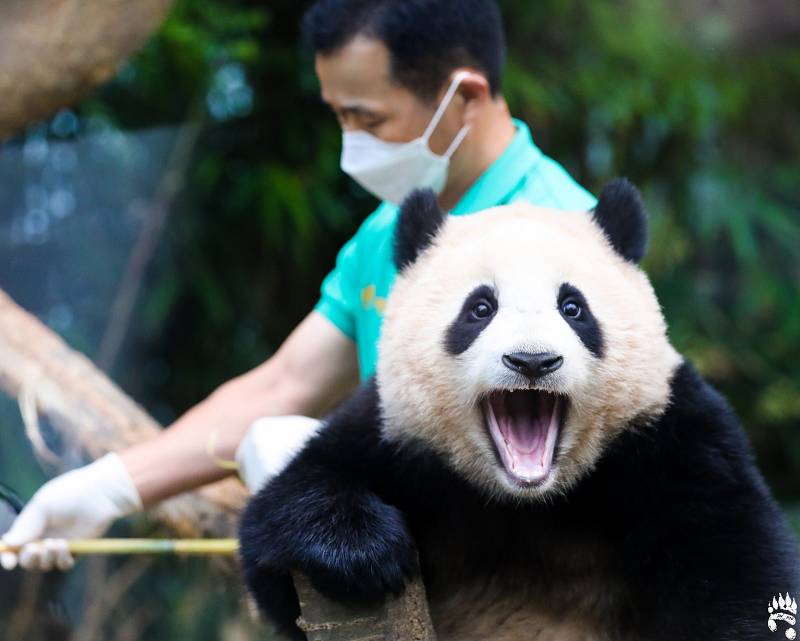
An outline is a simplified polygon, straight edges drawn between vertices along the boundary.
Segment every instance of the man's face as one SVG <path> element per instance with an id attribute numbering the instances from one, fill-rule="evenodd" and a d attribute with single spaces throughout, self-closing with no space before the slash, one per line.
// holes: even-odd
<path id="1" fill-rule="evenodd" d="M 389 51 L 380 40 L 358 36 L 342 48 L 329 55 L 316 55 L 315 67 L 321 86 L 322 98 L 333 110 L 343 130 L 348 131 L 363 130 L 388 142 L 406 142 L 421 136 L 429 123 L 446 88 L 442 88 L 437 99 L 431 102 L 423 101 L 409 90 L 393 81 L 391 76 Z M 463 104 L 456 95 L 430 139 L 430 147 L 434 153 L 443 154 L 463 124 L 461 115 Z"/>

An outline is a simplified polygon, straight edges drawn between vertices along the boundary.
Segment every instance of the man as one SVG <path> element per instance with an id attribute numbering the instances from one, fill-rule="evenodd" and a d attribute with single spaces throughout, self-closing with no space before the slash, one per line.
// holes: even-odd
<path id="1" fill-rule="evenodd" d="M 339 253 L 335 267 L 323 283 L 320 301 L 267 362 L 222 386 L 157 437 L 52 480 L 40 489 L 3 539 L 16 546 L 47 537 L 98 536 L 116 519 L 173 495 L 219 479 L 230 473 L 219 461 L 236 457 L 248 486 L 253 490 L 314 432 L 318 422 L 301 417 L 264 419 L 248 429 L 258 417 L 289 415 L 320 416 L 374 371 L 382 310 L 396 274 L 392 262 L 392 236 L 400 199 L 414 187 L 431 187 L 438 192 L 441 206 L 459 216 L 523 198 L 542 206 L 576 210 L 592 208 L 594 199 L 533 144 L 527 126 L 511 118 L 500 90 L 505 44 L 499 11 L 492 0 L 318 0 L 305 15 L 304 33 L 313 51 L 323 96 L 343 128 L 342 169 L 384 201 Z M 62 539 L 51 539 L 42 544 L 26 545 L 19 559 L 24 567 L 66 568 L 73 564 Z M 14 567 L 18 557 L 7 553 L 0 559 L 5 567 Z"/>

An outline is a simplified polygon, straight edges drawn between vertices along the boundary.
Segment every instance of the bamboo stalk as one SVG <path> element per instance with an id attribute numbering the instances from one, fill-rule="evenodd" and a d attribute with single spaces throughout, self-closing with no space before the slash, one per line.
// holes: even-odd
<path id="1" fill-rule="evenodd" d="M 100 555 L 161 554 L 194 555 L 235 555 L 238 550 L 238 541 L 232 538 L 226 539 L 146 539 L 136 538 L 110 539 L 75 539 L 66 541 L 69 553 L 79 555 Z M 7 552 L 20 552 L 20 547 L 0 543 L 0 553 Z"/>

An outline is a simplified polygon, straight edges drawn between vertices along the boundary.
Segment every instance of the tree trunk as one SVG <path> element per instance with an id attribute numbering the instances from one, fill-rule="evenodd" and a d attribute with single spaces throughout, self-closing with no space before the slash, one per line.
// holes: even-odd
<path id="1" fill-rule="evenodd" d="M 91 89 L 112 77 L 122 62 L 142 46 L 164 18 L 174 0 L 1 0 L 0 5 L 0 127 L 0 140 L 9 137 L 26 125 L 48 117 L 61 108 L 71 105 Z"/>

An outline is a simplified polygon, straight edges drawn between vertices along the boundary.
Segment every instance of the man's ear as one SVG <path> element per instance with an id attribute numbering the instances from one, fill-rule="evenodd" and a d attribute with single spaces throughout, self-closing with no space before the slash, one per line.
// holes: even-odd
<path id="1" fill-rule="evenodd" d="M 468 70 L 464 70 L 464 75 L 459 88 L 459 92 L 465 100 L 464 115 L 464 124 L 474 125 L 480 116 L 484 113 L 486 109 L 494 100 L 488 80 L 483 74 Z"/>
<path id="2" fill-rule="evenodd" d="M 436 234 L 446 219 L 446 213 L 442 211 L 438 204 L 435 193 L 429 189 L 415 190 L 406 197 L 401 206 L 394 237 L 394 259 L 396 267 L 400 271 L 412 264 L 421 252 L 431 244 Z"/>
<path id="3" fill-rule="evenodd" d="M 617 178 L 606 185 L 601 192 L 598 202 L 592 213 L 595 221 L 602 230 L 616 252 L 629 262 L 639 263 L 645 255 L 648 241 L 647 216 L 640 194 L 634 185 L 624 178 Z"/>

